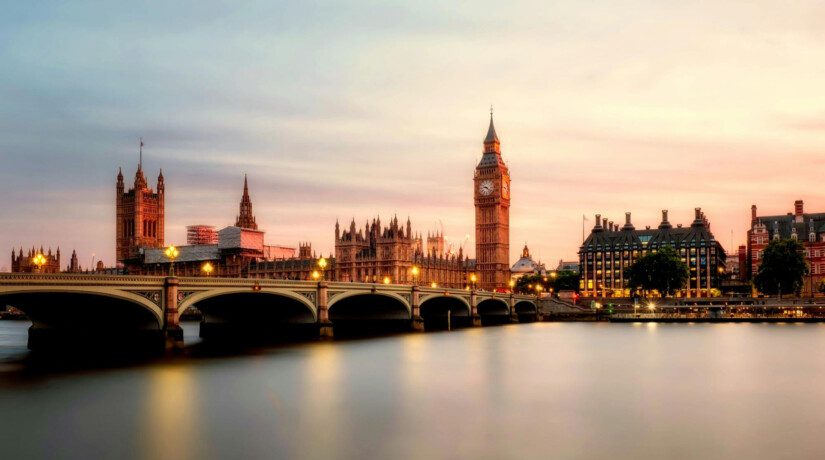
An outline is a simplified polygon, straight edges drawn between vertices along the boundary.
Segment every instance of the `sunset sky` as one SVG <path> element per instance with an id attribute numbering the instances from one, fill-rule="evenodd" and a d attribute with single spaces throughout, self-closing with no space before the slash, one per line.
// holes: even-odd
<path id="1" fill-rule="evenodd" d="M 410 217 L 419 232 L 443 228 L 450 240 L 473 251 L 472 171 L 480 158 L 492 103 L 504 158 L 512 174 L 511 255 L 514 262 L 524 242 L 548 265 L 576 257 L 583 217 L 599 213 L 619 222 L 631 210 L 636 228 L 659 224 L 661 209 L 670 209 L 670 222 L 690 224 L 695 206 L 703 207 L 716 237 L 726 248 L 743 243 L 752 203 L 764 214 L 790 213 L 795 199 L 805 199 L 806 212 L 825 211 L 825 4 L 821 1 L 563 1 L 249 2 L 240 10 L 234 2 L 198 1 L 184 2 L 13 2 L 4 6 L 0 22 L 0 247 L 6 251 L 0 269 L 8 269 L 11 247 L 62 246 L 65 266 L 74 247 L 84 268 L 94 256 L 114 265 L 115 176 L 120 165 L 130 185 L 138 162 L 138 137 L 145 139 L 144 166 L 152 186 L 161 167 L 167 183 L 167 242 L 183 244 L 186 224 L 231 225 L 237 215 L 244 174 L 248 172 L 254 212 L 269 244 L 295 245 L 306 240 L 325 254 L 333 249 L 334 222 L 363 224 L 369 218 Z"/>

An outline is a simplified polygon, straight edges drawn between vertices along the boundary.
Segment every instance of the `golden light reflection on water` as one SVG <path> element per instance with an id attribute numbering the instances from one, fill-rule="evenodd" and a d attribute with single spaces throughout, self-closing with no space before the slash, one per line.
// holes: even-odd
<path id="1" fill-rule="evenodd" d="M 320 343 L 310 348 L 302 367 L 303 384 L 299 391 L 299 403 L 300 411 L 296 414 L 298 433 L 316 433 L 311 443 L 304 443 L 300 450 L 300 458 L 336 458 L 336 452 L 347 443 L 344 433 L 347 428 L 346 420 L 341 417 L 343 413 L 342 388 L 342 347 L 334 343 Z"/>
<path id="2" fill-rule="evenodd" d="M 195 446 L 200 445 L 197 438 L 201 431 L 198 424 L 199 416 L 198 411 L 199 387 L 193 375 L 192 368 L 181 366 L 164 366 L 150 369 L 149 384 L 147 389 L 144 417 L 142 425 L 145 450 L 143 458 L 150 459 L 183 459 L 196 457 Z"/>

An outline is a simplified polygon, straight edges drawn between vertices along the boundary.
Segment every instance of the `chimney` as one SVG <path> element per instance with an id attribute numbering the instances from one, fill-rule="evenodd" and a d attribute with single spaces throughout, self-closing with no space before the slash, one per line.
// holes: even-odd
<path id="1" fill-rule="evenodd" d="M 659 226 L 657 227 L 660 229 L 671 229 L 672 227 L 668 220 L 668 210 L 664 209 L 666 210 L 662 210 L 662 220 Z"/>
<path id="2" fill-rule="evenodd" d="M 607 228 L 608 219 L 607 218 L 603 218 L 602 221 L 602 226 L 603 228 Z"/>
<path id="3" fill-rule="evenodd" d="M 610 231 L 614 231 L 614 225 L 613 221 L 610 221 L 608 225 Z"/>
<path id="4" fill-rule="evenodd" d="M 595 217 L 595 224 L 592 230 L 592 232 L 599 232 L 603 231 L 603 229 L 601 225 L 601 214 L 596 214 Z"/>
<path id="5" fill-rule="evenodd" d="M 755 204 L 751 206 L 751 215 L 752 223 L 756 222 L 757 218 L 757 208 Z"/>
<path id="6" fill-rule="evenodd" d="M 798 222 L 803 222 L 803 216 L 804 210 L 803 201 L 801 200 L 796 200 L 794 204 L 795 211 L 794 212 L 795 218 L 795 222 L 800 223 Z"/>
<path id="7" fill-rule="evenodd" d="M 696 209 L 695 207 L 695 220 L 701 220 L 701 208 L 697 207 Z"/>

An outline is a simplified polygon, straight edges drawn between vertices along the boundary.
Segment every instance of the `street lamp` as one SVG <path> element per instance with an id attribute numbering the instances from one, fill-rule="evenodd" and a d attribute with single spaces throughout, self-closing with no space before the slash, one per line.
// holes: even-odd
<path id="1" fill-rule="evenodd" d="M 169 276 L 174 276 L 174 260 L 179 256 L 179 251 L 174 245 L 170 245 L 164 252 L 166 256 L 170 261 L 170 267 Z"/>
<path id="2" fill-rule="evenodd" d="M 509 283 L 509 285 L 511 292 L 514 292 L 514 288 L 516 283 L 514 279 L 510 279 L 508 285 Z"/>
<path id="3" fill-rule="evenodd" d="M 319 276 L 324 279 L 325 270 L 328 265 L 328 262 L 326 258 L 322 257 L 318 260 L 318 266 L 321 270 L 321 272 Z M 317 279 L 319 278 L 314 278 Z"/>
<path id="4" fill-rule="evenodd" d="M 42 270 L 42 266 L 47 262 L 47 260 L 43 255 L 42 253 L 38 253 L 32 258 L 32 262 L 37 266 L 39 272 L 40 271 Z"/>
<path id="5" fill-rule="evenodd" d="M 413 265 L 411 269 L 411 273 L 413 278 L 413 285 L 417 285 L 417 278 L 420 272 L 420 271 L 418 267 L 419 266 Z"/>
<path id="6" fill-rule="evenodd" d="M 536 288 L 536 292 L 537 298 L 541 296 L 541 291 L 542 293 L 543 287 L 539 284 L 537 284 L 535 290 Z"/>
<path id="7" fill-rule="evenodd" d="M 552 271 L 554 272 L 550 272 L 552 273 L 550 274 L 553 279 L 555 279 L 557 277 L 557 273 L 556 271 Z"/>
<path id="8" fill-rule="evenodd" d="M 201 269 L 202 271 L 207 277 L 211 275 L 211 274 L 214 270 L 214 266 L 209 262 L 207 261 L 202 265 Z"/>
<path id="9" fill-rule="evenodd" d="M 313 279 L 313 280 L 317 281 L 320 277 L 321 276 L 319 272 L 320 271 L 314 270 L 311 275 Z"/>
<path id="10" fill-rule="evenodd" d="M 472 289 L 475 290 L 476 286 L 477 279 L 477 275 L 474 273 L 473 272 L 470 276 L 470 281 L 472 285 Z"/>
<path id="11" fill-rule="evenodd" d="M 437 288 L 438 286 L 438 285 L 434 280 L 431 284 L 431 288 Z"/>
<path id="12" fill-rule="evenodd" d="M 385 276 L 383 279 L 383 284 L 387 285 L 390 284 L 391 279 L 390 278 L 389 276 Z"/>

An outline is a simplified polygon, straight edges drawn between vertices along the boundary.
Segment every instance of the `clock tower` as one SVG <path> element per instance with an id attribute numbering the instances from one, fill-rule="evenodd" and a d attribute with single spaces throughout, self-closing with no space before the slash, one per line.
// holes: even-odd
<path id="1" fill-rule="evenodd" d="M 475 170 L 474 179 L 475 225 L 477 288 L 489 290 L 507 287 L 510 278 L 509 247 L 510 173 L 501 156 L 500 143 L 495 130 L 491 111 L 490 123 L 484 143 L 483 155 Z"/>

